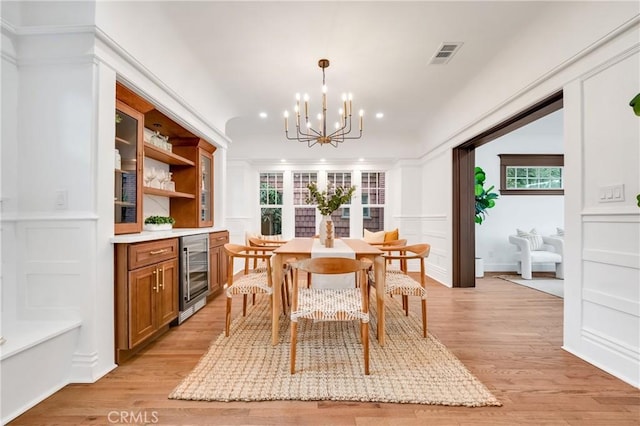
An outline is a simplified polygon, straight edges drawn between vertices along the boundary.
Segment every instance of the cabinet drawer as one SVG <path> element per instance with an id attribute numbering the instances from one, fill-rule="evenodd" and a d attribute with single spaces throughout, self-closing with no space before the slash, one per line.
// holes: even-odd
<path id="1" fill-rule="evenodd" d="M 209 247 L 214 247 L 223 245 L 229 242 L 229 233 L 226 231 L 222 231 L 220 232 L 210 233 L 209 236 Z"/>
<path id="2" fill-rule="evenodd" d="M 149 242 L 133 244 L 129 244 L 129 251 L 128 258 L 129 270 L 137 269 L 137 268 L 153 264 L 157 262 L 175 258 L 177 257 L 178 249 L 178 238 L 173 238 L 171 239 L 167 239 Z"/>

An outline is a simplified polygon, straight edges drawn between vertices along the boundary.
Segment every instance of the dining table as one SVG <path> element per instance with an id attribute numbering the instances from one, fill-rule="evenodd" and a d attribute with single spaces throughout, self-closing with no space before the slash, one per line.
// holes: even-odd
<path id="1" fill-rule="evenodd" d="M 385 263 L 382 251 L 361 239 L 339 239 L 354 252 L 356 260 L 368 259 L 373 262 L 373 270 L 375 277 L 377 316 L 377 338 L 380 345 L 384 347 L 385 332 L 384 334 L 385 314 L 384 304 L 385 298 Z M 312 257 L 312 249 L 317 238 L 294 238 L 277 248 L 273 252 L 273 283 L 281 283 L 283 279 L 283 266 L 285 261 L 293 258 L 300 260 Z M 272 344 L 276 345 L 279 341 L 279 322 L 281 311 L 280 291 L 273 291 L 272 296 Z M 324 250 L 323 256 L 327 256 L 327 250 Z M 341 253 L 336 253 L 337 257 L 341 257 Z"/>

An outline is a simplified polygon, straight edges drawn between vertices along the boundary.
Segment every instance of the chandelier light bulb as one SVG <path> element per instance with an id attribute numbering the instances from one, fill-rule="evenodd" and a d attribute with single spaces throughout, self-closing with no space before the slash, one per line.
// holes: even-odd
<path id="1" fill-rule="evenodd" d="M 284 117 L 287 118 L 289 117 L 289 113 L 288 110 L 285 110 L 284 113 Z"/>
<path id="2" fill-rule="evenodd" d="M 325 94 L 327 93 L 327 87 L 328 86 L 324 85 L 322 87 L 322 93 Z"/>
<path id="3" fill-rule="evenodd" d="M 309 101 L 309 97 L 308 94 L 305 93 L 303 98 L 305 102 L 308 102 Z"/>
<path id="4" fill-rule="evenodd" d="M 300 94 L 301 93 L 296 93 L 295 97 L 298 102 L 301 98 L 300 95 Z"/>
<path id="5" fill-rule="evenodd" d="M 320 120 L 322 120 L 322 114 L 320 113 L 317 114 L 317 119 Z"/>

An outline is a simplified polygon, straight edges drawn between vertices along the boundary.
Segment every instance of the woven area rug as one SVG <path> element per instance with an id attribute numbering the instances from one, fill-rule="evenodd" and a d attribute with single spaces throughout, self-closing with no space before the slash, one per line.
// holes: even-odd
<path id="1" fill-rule="evenodd" d="M 543 276 L 539 277 L 533 276 L 531 280 L 525 280 L 519 275 L 500 275 L 498 278 L 520 285 L 524 286 L 559 297 L 564 299 L 564 280 Z"/>
<path id="2" fill-rule="evenodd" d="M 501 404 L 476 377 L 435 337 L 422 338 L 421 323 L 417 317 L 404 315 L 396 298 L 387 298 L 386 345 L 380 348 L 375 337 L 375 306 L 372 306 L 372 322 L 370 326 L 370 376 L 364 376 L 362 346 L 360 342 L 358 322 L 316 322 L 301 320 L 298 329 L 298 345 L 296 374 L 289 373 L 289 320 L 281 316 L 280 343 L 272 347 L 270 332 L 270 313 L 268 298 L 263 297 L 246 315 L 233 321 L 229 338 L 222 334 L 216 339 L 194 369 L 169 395 L 170 399 L 214 401 L 321 400 L 408 403 L 474 407 L 483 406 L 500 406 Z"/>

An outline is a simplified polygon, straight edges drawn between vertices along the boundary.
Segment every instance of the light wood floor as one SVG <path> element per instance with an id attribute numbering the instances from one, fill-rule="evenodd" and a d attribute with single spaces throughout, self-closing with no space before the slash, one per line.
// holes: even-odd
<path id="1" fill-rule="evenodd" d="M 490 390 L 503 403 L 502 407 L 472 408 L 379 403 L 275 401 L 271 402 L 203 402 L 168 400 L 167 395 L 195 365 L 210 343 L 224 328 L 224 297 L 219 297 L 182 325 L 173 329 L 133 359 L 93 384 L 71 384 L 11 422 L 16 425 L 82 425 L 105 424 L 218 425 L 276 424 L 281 425 L 435 425 L 521 424 L 586 425 L 640 425 L 640 391 L 562 350 L 562 299 L 489 276 L 477 281 L 477 287 L 470 289 L 450 289 L 433 282 L 429 283 L 429 328 Z M 420 312 L 417 304 L 412 311 Z"/>

